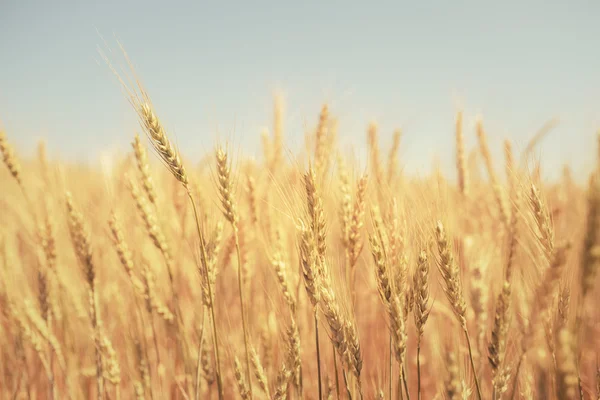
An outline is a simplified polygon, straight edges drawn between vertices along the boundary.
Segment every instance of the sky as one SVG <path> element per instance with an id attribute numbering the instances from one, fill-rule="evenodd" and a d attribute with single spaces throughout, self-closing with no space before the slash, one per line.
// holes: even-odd
<path id="1" fill-rule="evenodd" d="M 156 111 L 185 157 L 194 160 L 213 148 L 216 141 L 226 139 L 242 154 L 260 157 L 260 131 L 272 125 L 273 93 L 283 93 L 286 105 L 286 144 L 293 153 L 302 146 L 305 131 L 316 124 L 320 107 L 326 101 L 339 121 L 341 148 L 356 153 L 360 163 L 366 147 L 366 129 L 370 121 L 378 122 L 382 146 L 389 145 L 394 128 L 404 130 L 400 155 L 407 172 L 426 174 L 437 156 L 446 169 L 453 170 L 455 112 L 460 109 L 464 111 L 467 146 L 477 145 L 473 126 L 476 116 L 482 116 L 496 159 L 501 158 L 503 139 L 511 140 L 516 151 L 522 150 L 535 132 L 550 119 L 559 118 L 560 123 L 535 150 L 545 166 L 544 177 L 557 177 L 564 163 L 569 163 L 576 175 L 588 172 L 594 161 L 597 131 L 600 127 L 600 2 L 594 1 L 374 1 L 169 1 L 0 1 L 0 124 L 21 154 L 33 154 L 39 139 L 45 139 L 51 156 L 92 162 L 107 151 L 127 152 L 134 133 L 140 130 L 137 117 L 97 49 L 104 48 L 112 62 L 122 61 L 117 42 L 122 42 L 156 107 Z"/>

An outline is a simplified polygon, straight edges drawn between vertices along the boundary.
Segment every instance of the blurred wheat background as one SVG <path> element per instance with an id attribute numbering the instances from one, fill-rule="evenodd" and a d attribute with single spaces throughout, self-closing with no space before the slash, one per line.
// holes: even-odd
<path id="1" fill-rule="evenodd" d="M 461 112 L 456 115 L 454 142 L 457 180 L 448 180 L 441 169 L 418 179 L 405 174 L 398 156 L 403 132 L 381 132 L 373 122 L 364 130 L 369 153 L 367 168 L 360 168 L 350 155 L 338 149 L 338 119 L 327 104 L 317 111 L 305 138 L 305 148 L 296 155 L 287 151 L 283 126 L 285 114 L 282 98 L 275 96 L 269 132 L 262 136 L 263 153 L 259 161 L 245 157 L 223 141 L 200 161 L 183 159 L 143 87 L 123 85 L 140 122 L 140 135 L 132 132 L 130 152 L 100 166 L 84 167 L 48 157 L 43 141 L 35 158 L 21 158 L 12 146 L 10 132 L 0 134 L 2 197 L 0 316 L 0 389 L 3 398 L 193 399 L 210 398 L 305 398 L 596 399 L 600 395 L 598 283 L 600 206 L 599 168 L 592 169 L 587 185 L 577 184 L 566 166 L 561 180 L 543 181 L 533 150 L 544 131 L 535 136 L 522 154 L 515 154 L 510 141 L 504 141 L 504 169 L 496 169 L 481 119 L 474 130 L 464 131 Z M 464 135 L 477 136 L 477 147 L 465 147 Z M 392 135 L 392 147 L 380 146 L 382 135 Z"/>

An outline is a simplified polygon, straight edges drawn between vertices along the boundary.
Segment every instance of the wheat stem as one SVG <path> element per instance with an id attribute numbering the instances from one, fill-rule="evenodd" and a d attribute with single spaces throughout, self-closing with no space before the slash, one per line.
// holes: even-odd
<path id="1" fill-rule="evenodd" d="M 322 382 L 321 375 L 322 377 L 321 367 L 320 346 L 319 341 L 318 318 L 318 313 L 315 308 L 314 318 L 315 328 L 315 339 L 316 345 L 318 376 L 318 380 L 319 400 L 323 400 L 322 391 Z M 338 396 L 339 398 L 339 391 Z"/>
<path id="2" fill-rule="evenodd" d="M 464 331 L 467 342 L 469 354 L 469 358 L 471 366 L 472 371 L 476 385 L 478 400 L 482 400 L 482 393 L 474 362 L 470 337 L 468 333 L 468 330 L 464 326 Z"/>
<path id="3" fill-rule="evenodd" d="M 187 193 L 193 208 L 198 235 L 200 240 L 201 260 L 203 267 L 203 271 L 206 282 L 209 282 L 208 287 L 209 298 L 211 299 L 210 305 L 211 321 L 213 332 L 213 344 L 215 356 L 216 368 L 216 373 L 219 399 L 223 400 L 224 396 L 219 354 L 218 337 L 214 306 L 212 288 L 210 282 L 208 267 L 208 262 L 206 252 L 206 245 L 204 236 L 201 229 L 199 216 L 196 204 L 191 192 L 188 189 Z"/>

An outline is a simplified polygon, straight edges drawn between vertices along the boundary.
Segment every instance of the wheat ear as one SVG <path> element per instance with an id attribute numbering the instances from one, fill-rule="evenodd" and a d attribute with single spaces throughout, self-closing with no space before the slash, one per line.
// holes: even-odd
<path id="1" fill-rule="evenodd" d="M 252 365 L 254 370 L 254 374 L 259 384 L 260 389 L 265 393 L 266 397 L 271 398 L 269 387 L 268 379 L 264 368 L 260 360 L 260 358 L 255 348 L 251 344 L 250 351 L 250 357 Z"/>
<path id="2" fill-rule="evenodd" d="M 418 400 L 421 400 L 421 373 L 420 354 L 422 337 L 424 332 L 424 327 L 430 314 L 429 297 L 429 265 L 426 252 L 422 250 L 419 255 L 416 269 L 413 280 L 413 285 L 415 296 L 415 304 L 413 313 L 415 322 L 415 326 L 417 330 L 417 376 Z"/>
<path id="3" fill-rule="evenodd" d="M 154 205 L 156 205 L 157 197 L 149 167 L 146 149 L 142 143 L 138 134 L 136 134 L 132 143 L 136 160 L 137 167 L 146 193 L 150 202 Z"/>
<path id="4" fill-rule="evenodd" d="M 17 182 L 21 188 L 23 184 L 21 175 L 22 169 L 20 164 L 15 154 L 14 150 L 7 140 L 5 132 L 0 130 L 0 151 L 3 156 L 3 160 L 10 173 Z"/>
<path id="5" fill-rule="evenodd" d="M 100 330 L 100 321 L 96 298 L 96 283 L 95 266 L 90 239 L 90 236 L 82 214 L 75 207 L 71 195 L 68 191 L 66 194 L 66 203 L 68 214 L 70 235 L 74 246 L 76 255 L 83 269 L 87 284 L 89 293 L 90 315 L 94 332 L 96 363 L 97 397 L 100 400 L 104 398 L 104 382 L 103 361 L 101 353 Z"/>
<path id="6" fill-rule="evenodd" d="M 245 309 L 244 292 L 242 274 L 242 261 L 240 248 L 239 229 L 238 225 L 239 219 L 235 202 L 233 195 L 233 183 L 231 177 L 231 172 L 227 152 L 219 145 L 215 152 L 217 168 L 218 188 L 223 214 L 232 226 L 237 256 L 238 272 L 238 286 L 240 297 L 240 308 L 241 312 L 245 347 L 246 359 L 246 378 L 248 383 L 250 400 L 253 396 L 252 387 L 252 381 L 250 375 L 250 352 L 249 348 L 250 344 L 247 321 L 247 317 Z"/>
<path id="7" fill-rule="evenodd" d="M 436 236 L 439 253 L 438 267 L 443 279 L 445 294 L 464 333 L 467 341 L 471 366 L 477 389 L 478 400 L 482 400 L 482 394 L 474 363 L 470 338 L 467 327 L 466 320 L 466 304 L 463 296 L 459 269 L 455 262 L 449 245 L 447 239 L 444 227 L 439 221 L 436 227 Z"/>

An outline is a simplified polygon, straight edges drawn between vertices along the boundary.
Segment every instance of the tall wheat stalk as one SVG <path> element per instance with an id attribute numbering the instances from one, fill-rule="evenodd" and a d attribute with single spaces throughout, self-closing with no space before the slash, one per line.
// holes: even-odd
<path id="1" fill-rule="evenodd" d="M 448 243 L 444 227 L 439 220 L 436 227 L 436 236 L 439 254 L 438 267 L 444 283 L 444 291 L 455 315 L 464 333 L 467 343 L 472 371 L 476 385 L 478 399 L 482 400 L 482 393 L 474 362 L 471 342 L 467 327 L 466 316 L 466 303 L 463 296 L 460 276 L 460 272 L 454 260 L 452 252 Z"/>
<path id="2" fill-rule="evenodd" d="M 240 308 L 241 312 L 246 356 L 246 375 L 249 391 L 249 399 L 253 398 L 252 382 L 250 368 L 251 361 L 250 352 L 250 342 L 247 323 L 246 306 L 244 299 L 244 291 L 242 273 L 242 262 L 238 225 L 239 219 L 233 194 L 233 185 L 230 174 L 231 172 L 227 154 L 223 147 L 218 146 L 215 153 L 217 165 L 218 189 L 220 197 L 223 214 L 231 225 L 233 230 L 237 260 L 238 286 L 240 297 Z"/>
<path id="3" fill-rule="evenodd" d="M 96 271 L 90 239 L 90 235 L 86 226 L 82 215 L 75 207 L 71 194 L 67 191 L 66 196 L 66 203 L 69 220 L 69 229 L 73 245 L 78 259 L 83 269 L 88 287 L 89 299 L 89 312 L 92 325 L 94 332 L 96 367 L 97 397 L 100 400 L 104 399 L 104 379 L 103 360 L 101 352 L 102 345 L 101 340 L 101 325 L 97 301 Z"/>

